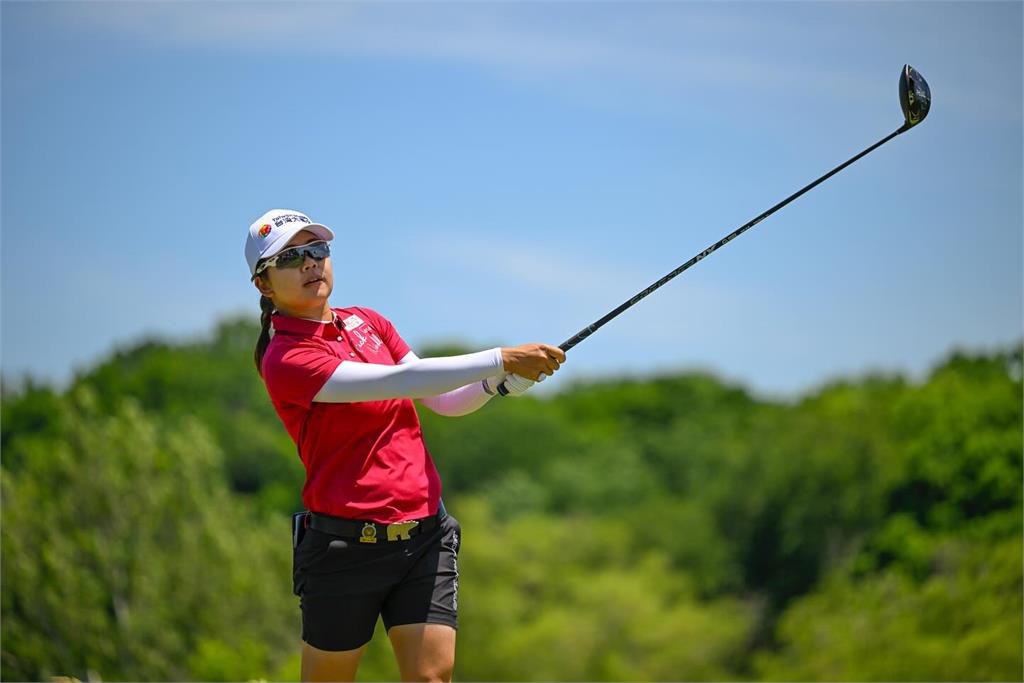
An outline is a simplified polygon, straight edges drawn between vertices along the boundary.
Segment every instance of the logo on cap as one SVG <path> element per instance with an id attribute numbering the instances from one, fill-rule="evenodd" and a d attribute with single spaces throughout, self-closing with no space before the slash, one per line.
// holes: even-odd
<path id="1" fill-rule="evenodd" d="M 311 222 L 306 216 L 299 214 L 286 214 L 273 217 L 274 224 L 278 227 L 290 222 L 299 222 L 307 224 Z"/>
<path id="2" fill-rule="evenodd" d="M 262 225 L 258 232 L 259 238 L 265 238 L 271 231 L 271 227 L 269 223 Z"/>

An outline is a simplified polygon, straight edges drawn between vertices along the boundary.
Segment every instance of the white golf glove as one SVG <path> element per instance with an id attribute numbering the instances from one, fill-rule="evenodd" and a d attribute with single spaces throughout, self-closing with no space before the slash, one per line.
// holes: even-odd
<path id="1" fill-rule="evenodd" d="M 498 393 L 498 386 L 504 381 L 509 396 L 517 396 L 522 394 L 535 384 L 535 382 L 514 374 L 510 373 L 487 378 L 483 380 L 488 391 L 497 395 Z M 539 381 L 543 381 L 546 375 L 542 374 Z"/>

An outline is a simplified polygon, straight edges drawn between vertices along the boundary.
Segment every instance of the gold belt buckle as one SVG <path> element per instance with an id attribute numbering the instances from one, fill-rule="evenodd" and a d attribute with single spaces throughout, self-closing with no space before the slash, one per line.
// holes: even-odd
<path id="1" fill-rule="evenodd" d="M 387 535 L 388 541 L 403 540 L 410 540 L 410 531 L 418 526 L 418 521 L 407 522 L 391 524 L 387 526 Z"/>

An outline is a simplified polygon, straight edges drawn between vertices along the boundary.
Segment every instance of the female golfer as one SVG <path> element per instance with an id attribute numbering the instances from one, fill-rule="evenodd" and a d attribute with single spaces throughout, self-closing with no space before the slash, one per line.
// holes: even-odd
<path id="1" fill-rule="evenodd" d="M 307 474 L 302 496 L 307 511 L 294 551 L 293 582 L 302 614 L 301 680 L 354 680 L 358 663 L 380 614 L 394 650 L 402 680 L 449 681 L 453 672 L 457 618 L 459 522 L 443 509 L 440 478 L 424 442 L 413 398 L 442 415 L 464 415 L 486 404 L 502 380 L 515 396 L 558 369 L 566 356 L 557 346 L 530 344 L 442 358 L 418 359 L 386 317 L 366 307 L 331 308 L 327 302 L 334 285 L 329 243 L 334 232 L 297 211 L 277 209 L 265 213 L 248 230 L 245 253 L 253 281 L 261 294 L 262 328 L 254 359 L 275 408 L 296 445 Z"/>

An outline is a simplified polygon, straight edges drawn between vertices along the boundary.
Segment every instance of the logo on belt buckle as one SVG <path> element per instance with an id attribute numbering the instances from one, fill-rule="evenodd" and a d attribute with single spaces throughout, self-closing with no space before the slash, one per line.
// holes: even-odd
<path id="1" fill-rule="evenodd" d="M 376 543 L 377 541 L 376 535 L 377 531 L 373 523 L 367 522 L 362 529 L 360 540 L 361 543 Z"/>
<path id="2" fill-rule="evenodd" d="M 409 522 L 390 524 L 387 528 L 388 541 L 403 540 L 408 540 L 411 538 L 410 531 L 418 526 L 419 522 L 417 521 L 411 521 Z"/>

